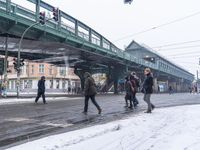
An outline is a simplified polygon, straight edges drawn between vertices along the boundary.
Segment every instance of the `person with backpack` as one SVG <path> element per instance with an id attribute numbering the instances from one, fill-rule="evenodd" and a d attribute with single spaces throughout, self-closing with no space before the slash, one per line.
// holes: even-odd
<path id="1" fill-rule="evenodd" d="M 95 95 L 97 94 L 96 86 L 95 82 L 90 73 L 86 72 L 84 74 L 85 82 L 84 86 L 85 102 L 84 109 L 83 113 L 86 114 L 87 114 L 88 108 L 88 102 L 90 98 L 92 102 L 96 107 L 98 111 L 98 114 L 101 114 L 102 110 L 98 104 L 97 103 L 95 99 Z"/>

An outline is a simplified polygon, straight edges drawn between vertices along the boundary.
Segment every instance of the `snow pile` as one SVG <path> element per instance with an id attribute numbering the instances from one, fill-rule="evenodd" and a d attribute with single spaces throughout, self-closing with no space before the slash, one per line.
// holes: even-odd
<path id="1" fill-rule="evenodd" d="M 200 150 L 200 105 L 195 105 L 193 106 L 182 106 L 169 108 L 155 109 L 152 114 L 148 114 L 142 113 L 138 115 L 133 116 L 128 119 L 124 120 L 116 121 L 103 125 L 99 125 L 88 128 L 83 129 L 62 134 L 51 136 L 41 139 L 23 144 L 9 149 L 10 150 L 25 150 L 30 149 L 45 150 L 148 150 L 146 149 L 153 150 Z"/>

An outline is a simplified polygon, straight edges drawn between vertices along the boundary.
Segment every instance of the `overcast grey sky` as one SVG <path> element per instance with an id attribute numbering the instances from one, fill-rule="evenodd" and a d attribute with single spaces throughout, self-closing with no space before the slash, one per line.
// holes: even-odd
<path id="1" fill-rule="evenodd" d="M 122 49 L 126 46 L 133 40 L 139 43 L 143 43 L 151 47 L 161 46 L 169 44 L 186 42 L 191 41 L 197 41 L 184 44 L 175 45 L 166 47 L 160 47 L 154 49 L 164 56 L 188 70 L 192 73 L 196 75 L 196 70 L 199 70 L 199 66 L 198 64 L 200 53 L 200 0 L 133 0 L 131 5 L 123 3 L 123 0 L 43 0 L 46 2 L 56 7 L 58 7 L 63 11 L 83 22 L 98 32 L 111 41 L 117 46 Z M 159 28 L 153 29 L 148 32 L 141 34 L 136 35 L 136 33 L 179 19 L 193 14 L 198 13 L 192 17 L 188 17 L 187 19 L 170 24 Z M 30 6 L 23 0 L 12 0 L 13 2 L 21 4 L 25 6 Z"/>

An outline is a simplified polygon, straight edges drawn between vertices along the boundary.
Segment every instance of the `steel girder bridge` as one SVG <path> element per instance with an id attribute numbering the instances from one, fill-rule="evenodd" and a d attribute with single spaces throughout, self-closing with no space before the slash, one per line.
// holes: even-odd
<path id="1" fill-rule="evenodd" d="M 166 67 L 163 67 L 161 62 L 157 61 L 154 63 L 136 57 L 118 48 L 111 42 L 100 34 L 82 22 L 60 10 L 59 21 L 57 22 L 50 20 L 44 25 L 39 24 L 31 28 L 24 37 L 21 48 L 21 58 L 25 58 L 31 60 L 43 61 L 59 65 L 68 63 L 70 67 L 75 68 L 75 73 L 83 80 L 83 73 L 86 71 L 93 73 L 107 73 L 114 82 L 116 88 L 118 79 L 126 74 L 128 70 L 133 70 L 140 71 L 147 67 L 151 68 L 155 72 L 155 76 L 159 72 L 157 78 L 162 75 L 168 79 L 171 78 L 181 82 L 190 84 L 194 80 L 194 75 L 183 69 L 175 65 L 170 64 L 166 62 Z M 4 45 L 4 40 L 6 36 L 9 37 L 8 44 L 9 56 L 17 56 L 19 40 L 25 30 L 34 23 L 39 22 L 39 14 L 42 9 L 52 13 L 54 7 L 40 0 L 27 0 L 35 4 L 35 11 L 32 11 L 27 8 L 21 6 L 11 2 L 10 0 L 0 0 L 0 53 L 5 54 Z"/>

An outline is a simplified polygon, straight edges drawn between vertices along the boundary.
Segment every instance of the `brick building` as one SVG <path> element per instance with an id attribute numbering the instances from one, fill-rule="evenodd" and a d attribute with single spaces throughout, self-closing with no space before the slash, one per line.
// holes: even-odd
<path id="1" fill-rule="evenodd" d="M 38 63 L 29 61 L 25 61 L 23 67 L 21 67 L 20 84 L 20 88 L 22 92 L 27 92 L 25 91 L 33 92 L 37 90 L 37 83 L 41 76 L 45 76 L 46 78 L 46 83 L 45 81 L 46 87 L 46 91 L 61 92 L 66 92 L 69 86 L 72 90 L 76 91 L 78 90 L 80 86 L 80 82 L 79 77 L 74 74 L 74 70 L 72 68 L 66 67 L 61 67 L 46 63 Z M 7 82 L 7 91 L 16 91 L 16 88 L 17 74 L 14 68 L 13 62 L 13 58 L 9 58 L 9 63 L 8 68 L 9 72 L 7 76 L 8 81 Z"/>

